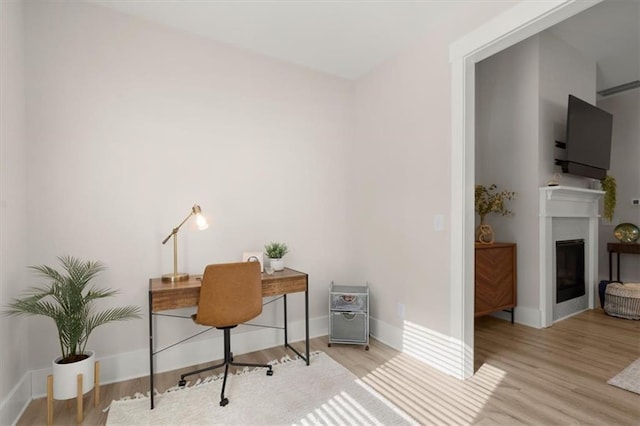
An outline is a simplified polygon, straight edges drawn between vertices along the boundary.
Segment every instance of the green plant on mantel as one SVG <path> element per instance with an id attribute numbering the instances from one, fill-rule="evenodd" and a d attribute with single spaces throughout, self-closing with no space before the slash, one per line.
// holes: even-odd
<path id="1" fill-rule="evenodd" d="M 603 216 L 606 219 L 610 222 L 613 220 L 616 204 L 616 181 L 614 177 L 610 175 L 607 175 L 600 181 L 601 183 L 602 190 L 605 191 L 604 197 Z"/>

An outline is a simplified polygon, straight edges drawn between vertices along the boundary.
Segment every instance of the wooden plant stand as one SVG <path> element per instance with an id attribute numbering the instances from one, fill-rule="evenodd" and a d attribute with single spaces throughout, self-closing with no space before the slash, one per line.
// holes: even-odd
<path id="1" fill-rule="evenodd" d="M 53 425 L 53 402 L 54 398 L 53 391 L 53 375 L 48 375 L 47 380 L 47 425 L 49 426 Z M 78 373 L 77 378 L 77 424 L 81 424 L 83 420 L 83 375 Z M 93 406 L 97 407 L 100 398 L 99 375 L 99 361 L 96 361 L 94 365 L 94 371 Z"/>

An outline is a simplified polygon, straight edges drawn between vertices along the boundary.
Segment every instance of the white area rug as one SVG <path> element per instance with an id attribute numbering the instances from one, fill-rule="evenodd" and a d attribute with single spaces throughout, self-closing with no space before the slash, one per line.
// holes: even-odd
<path id="1" fill-rule="evenodd" d="M 640 358 L 638 358 L 621 372 L 615 376 L 606 383 L 635 393 L 640 395 Z"/>
<path id="2" fill-rule="evenodd" d="M 155 410 L 150 410 L 149 397 L 139 395 L 132 399 L 111 402 L 107 425 L 271 425 L 391 425 L 418 424 L 407 415 L 363 383 L 354 375 L 323 352 L 312 354 L 310 366 L 300 359 L 293 360 L 286 358 L 273 364 L 274 376 L 266 376 L 264 369 L 246 371 L 241 374 L 229 376 L 225 393 L 230 403 L 225 407 L 218 406 L 222 382 L 218 376 L 184 389 L 171 390 L 155 397 Z"/>

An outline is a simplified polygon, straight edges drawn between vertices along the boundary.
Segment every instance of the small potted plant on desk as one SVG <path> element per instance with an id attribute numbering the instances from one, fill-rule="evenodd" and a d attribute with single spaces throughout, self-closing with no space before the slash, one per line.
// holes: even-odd
<path id="1" fill-rule="evenodd" d="M 82 395 L 94 388 L 95 372 L 95 353 L 86 349 L 87 342 L 93 330 L 97 327 L 112 321 L 140 318 L 140 308 L 135 306 L 114 307 L 96 313 L 93 304 L 95 300 L 116 295 L 117 291 L 89 286 L 91 280 L 104 270 L 104 266 L 98 261 L 83 261 L 71 256 L 58 257 L 65 272 L 60 272 L 51 267 L 45 265 L 29 267 L 40 276 L 51 280 L 48 284 L 28 289 L 22 297 L 14 299 L 3 312 L 4 316 L 37 315 L 49 317 L 54 321 L 57 328 L 61 355 L 53 361 L 53 387 L 48 383 L 48 399 L 66 399 L 78 397 L 79 386 L 77 376 L 82 373 Z"/>
<path id="2" fill-rule="evenodd" d="M 282 271 L 284 268 L 284 263 L 283 259 L 284 255 L 288 253 L 288 246 L 284 243 L 271 242 L 265 246 L 265 251 L 270 260 L 270 267 L 275 271 Z"/>

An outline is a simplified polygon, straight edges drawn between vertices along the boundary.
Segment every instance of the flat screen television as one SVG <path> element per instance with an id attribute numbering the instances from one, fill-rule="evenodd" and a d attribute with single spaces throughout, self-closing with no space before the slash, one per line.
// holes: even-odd
<path id="1" fill-rule="evenodd" d="M 613 118 L 611 114 L 572 95 L 568 95 L 568 100 L 566 134 L 566 161 L 562 162 L 563 172 L 596 179 L 603 179 L 610 166 L 610 158 Z"/>

